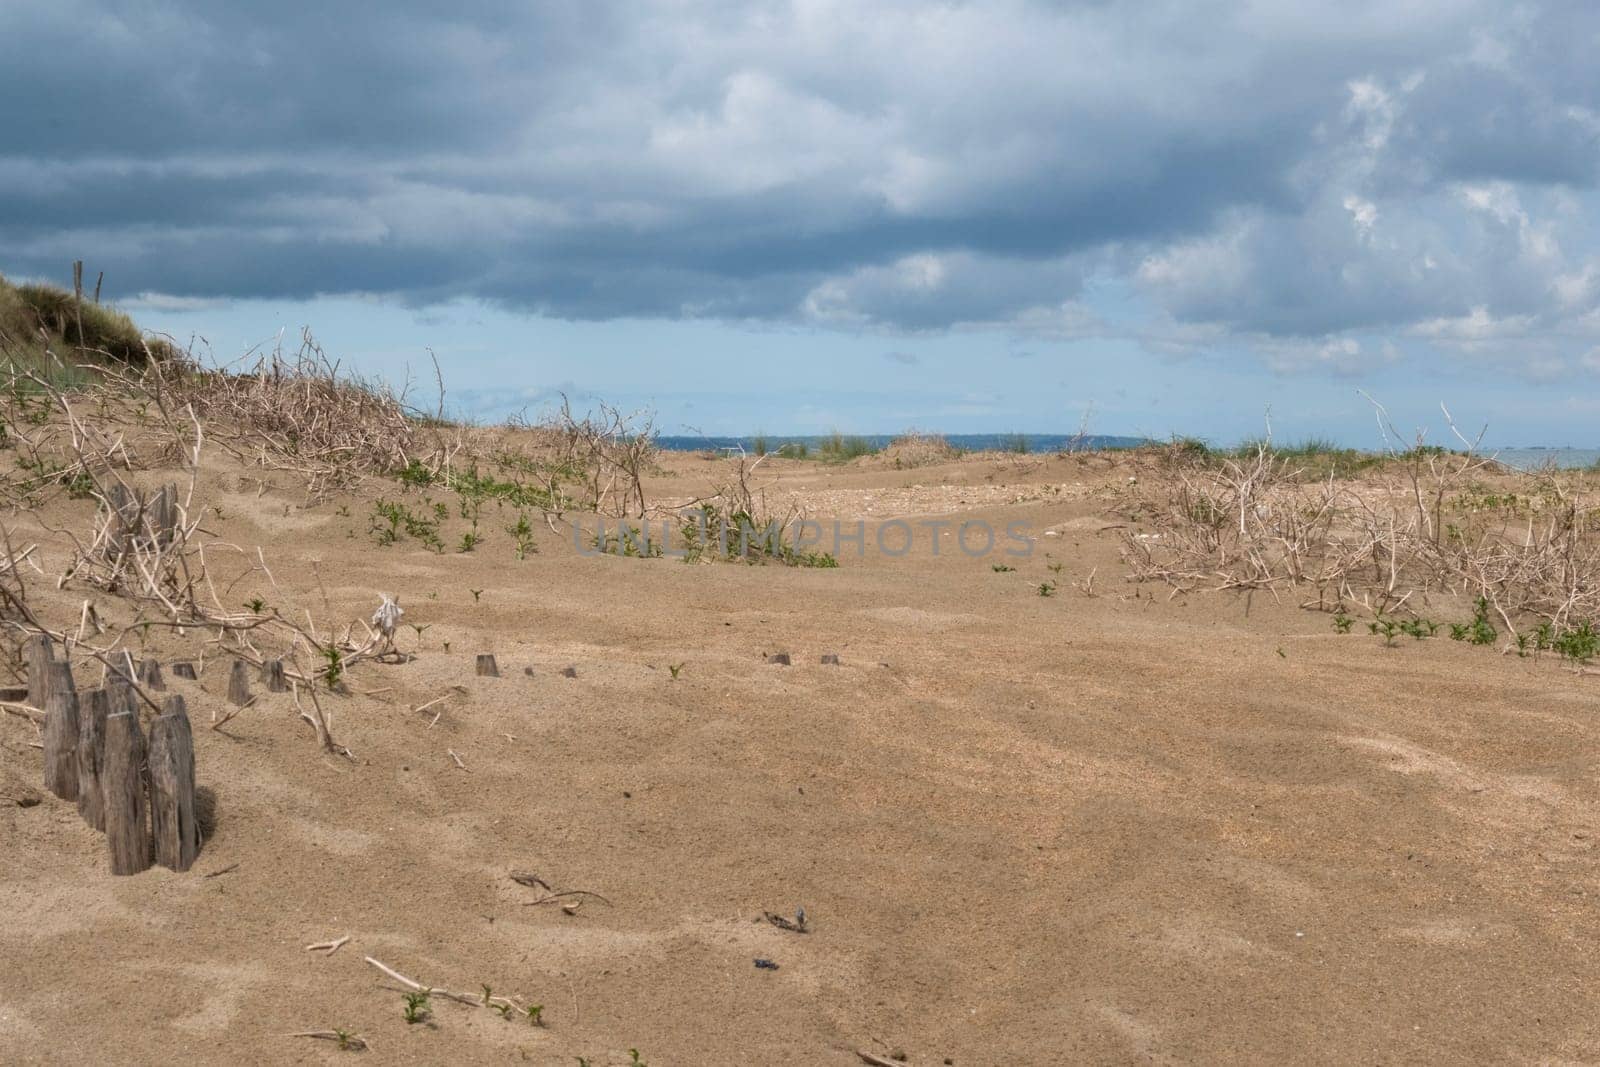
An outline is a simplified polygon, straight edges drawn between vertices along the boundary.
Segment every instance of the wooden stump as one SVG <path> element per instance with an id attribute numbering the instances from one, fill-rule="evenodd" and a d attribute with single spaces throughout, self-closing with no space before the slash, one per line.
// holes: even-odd
<path id="1" fill-rule="evenodd" d="M 155 861 L 175 871 L 187 871 L 199 852 L 200 838 L 196 814 L 194 757 L 192 731 L 182 696 L 174 695 L 166 699 L 163 713 L 152 723 L 149 756 L 151 822 Z"/>
<path id="2" fill-rule="evenodd" d="M 107 715 L 106 723 L 105 760 L 102 772 L 105 820 L 112 875 L 129 875 L 141 872 L 151 865 L 150 838 L 145 815 L 145 746 L 137 714 L 123 711 Z"/>
<path id="3" fill-rule="evenodd" d="M 74 801 L 78 795 L 77 749 L 80 731 L 78 701 L 69 664 L 65 661 L 54 661 L 49 667 L 44 707 L 45 717 L 43 729 L 44 787 L 58 797 Z"/>
<path id="4" fill-rule="evenodd" d="M 88 824 L 98 830 L 105 830 L 103 775 L 105 752 L 105 724 L 110 708 L 109 694 L 103 687 L 86 691 L 81 697 L 79 712 L 79 735 L 76 756 L 78 779 L 77 809 Z"/>
<path id="5" fill-rule="evenodd" d="M 236 706 L 243 706 L 249 702 L 250 698 L 248 670 L 246 663 L 242 660 L 235 660 L 232 665 L 228 686 L 227 699 Z"/>
<path id="6" fill-rule="evenodd" d="M 500 676 L 494 654 L 479 654 L 476 658 L 476 675 L 481 676 L 496 677 Z"/>
<path id="7" fill-rule="evenodd" d="M 175 483 L 166 483 L 147 505 L 150 510 L 150 521 L 157 544 L 163 547 L 170 545 L 174 541 L 177 522 L 177 487 Z"/>
<path id="8" fill-rule="evenodd" d="M 108 715 L 124 711 L 138 715 L 140 710 L 140 700 L 132 684 L 113 674 L 107 681 L 105 688 L 108 700 Z"/>
<path id="9" fill-rule="evenodd" d="M 176 677 L 184 678 L 190 680 L 195 680 L 197 675 L 193 664 L 189 662 L 175 662 L 172 666 L 172 674 Z"/>
<path id="10" fill-rule="evenodd" d="M 137 516 L 137 502 L 131 499 L 127 488 L 120 481 L 108 486 L 105 495 L 107 510 L 104 529 L 105 533 L 104 553 L 107 559 L 115 559 L 124 553 Z"/>
<path id="11" fill-rule="evenodd" d="M 43 710 L 47 689 L 50 664 L 54 661 L 53 646 L 49 637 L 43 634 L 35 634 L 28 638 L 24 646 L 24 655 L 28 670 L 28 686 L 27 701 L 29 705 L 37 709 Z"/>
<path id="12" fill-rule="evenodd" d="M 119 657 L 115 657 L 104 666 L 105 673 L 102 684 L 108 687 L 115 685 L 132 685 L 139 676 L 139 671 L 133 660 L 130 652 L 123 650 Z"/>
<path id="13" fill-rule="evenodd" d="M 281 659 L 269 659 L 263 663 L 261 671 L 261 680 L 269 692 L 283 692 L 289 689 Z"/>
<path id="14" fill-rule="evenodd" d="M 145 659 L 139 663 L 138 674 L 139 680 L 144 687 L 153 691 L 164 691 L 166 687 L 164 681 L 159 661 L 152 659 Z"/>

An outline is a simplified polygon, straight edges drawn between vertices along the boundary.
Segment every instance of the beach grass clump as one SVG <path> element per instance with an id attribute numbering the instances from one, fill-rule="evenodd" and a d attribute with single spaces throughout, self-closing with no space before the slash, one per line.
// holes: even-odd
<path id="1" fill-rule="evenodd" d="M 821 440 L 817 448 L 818 458 L 828 463 L 841 463 L 876 454 L 878 450 L 867 438 L 860 436 L 848 436 L 835 431 Z"/>
<path id="2" fill-rule="evenodd" d="M 15 285 L 0 276 L 0 351 L 13 360 L 24 360 L 36 367 L 69 366 L 95 359 L 128 365 L 142 365 L 149 361 L 170 358 L 176 351 L 167 340 L 146 335 L 127 315 L 109 306 L 51 285 L 32 283 Z"/>
<path id="3" fill-rule="evenodd" d="M 954 460 L 961 455 L 961 451 L 950 444 L 943 435 L 926 433 L 916 430 L 910 430 L 891 441 L 884 451 L 885 457 L 891 461 L 896 469 L 910 469 Z"/>

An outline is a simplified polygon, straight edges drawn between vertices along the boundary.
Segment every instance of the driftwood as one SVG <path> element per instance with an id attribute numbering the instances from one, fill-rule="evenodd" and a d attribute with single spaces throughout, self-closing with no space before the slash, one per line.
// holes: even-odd
<path id="1" fill-rule="evenodd" d="M 137 714 L 128 710 L 108 715 L 106 722 L 106 757 L 103 772 L 106 832 L 112 875 L 130 875 L 139 873 L 151 866 L 151 842 L 145 816 L 144 766 L 145 748 Z"/>

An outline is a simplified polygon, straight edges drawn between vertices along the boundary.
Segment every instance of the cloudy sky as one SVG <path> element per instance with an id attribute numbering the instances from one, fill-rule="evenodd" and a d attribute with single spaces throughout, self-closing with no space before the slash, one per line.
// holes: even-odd
<path id="1" fill-rule="evenodd" d="M 655 407 L 667 431 L 1072 430 L 1087 407 L 1101 433 L 1198 433 L 1225 440 L 1258 431 L 1268 405 L 1280 437 L 1317 433 L 1372 444 L 1366 389 L 1410 426 L 1438 425 L 1438 403 L 1501 443 L 1600 444 L 1600 6 L 1589 2 L 1190 0 L 872 0 L 303 1 L 3 0 L 0 32 L 0 273 L 63 280 L 78 257 L 144 325 L 208 342 L 219 359 L 309 324 L 333 354 L 366 372 L 431 378 L 430 348 L 443 365 L 452 404 L 484 415 L 545 403 L 554 389 Z"/>

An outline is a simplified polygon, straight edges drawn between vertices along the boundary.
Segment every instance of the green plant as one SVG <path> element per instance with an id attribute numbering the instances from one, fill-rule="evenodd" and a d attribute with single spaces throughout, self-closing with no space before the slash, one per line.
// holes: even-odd
<path id="1" fill-rule="evenodd" d="M 1400 624 L 1395 620 L 1380 616 L 1369 624 L 1369 632 L 1375 635 L 1380 635 L 1384 637 L 1385 645 L 1391 647 L 1395 644 L 1395 639 L 1400 631 Z"/>
<path id="2" fill-rule="evenodd" d="M 1353 622 L 1352 618 L 1341 611 L 1333 618 L 1333 624 L 1336 631 L 1341 634 L 1348 634 L 1351 630 Z"/>
<path id="3" fill-rule="evenodd" d="M 462 553 L 469 553 L 482 543 L 482 539 L 475 528 L 462 534 L 458 550 Z"/>
<path id="4" fill-rule="evenodd" d="M 258 597 L 245 602 L 244 606 L 248 608 L 252 614 L 260 615 L 264 612 L 266 605 L 266 601 Z"/>
<path id="5" fill-rule="evenodd" d="M 413 488 L 422 487 L 432 484 L 435 479 L 435 474 L 419 460 L 413 459 L 407 466 L 396 471 L 396 476 L 401 483 Z"/>
<path id="6" fill-rule="evenodd" d="M 845 436 L 836 431 L 819 442 L 818 451 L 819 457 L 828 462 L 846 462 L 862 456 L 875 454 L 877 450 L 868 439 L 858 436 Z"/>
<path id="7" fill-rule="evenodd" d="M 1017 568 L 1004 564 L 991 564 L 991 571 L 998 573 L 1002 573 L 1013 572 Z"/>
<path id="8" fill-rule="evenodd" d="M 336 689 L 343 675 L 344 669 L 342 654 L 339 648 L 331 644 L 325 648 L 321 649 L 319 653 L 325 661 L 325 665 L 320 672 L 324 677 L 326 685 L 330 690 Z"/>
<path id="9" fill-rule="evenodd" d="M 403 1013 L 403 1017 L 408 1024 L 415 1024 L 422 1021 L 430 1014 L 429 995 L 428 991 L 420 991 L 403 994 L 405 1006 Z"/>
<path id="10" fill-rule="evenodd" d="M 1041 583 L 1038 587 L 1038 595 L 1042 597 L 1048 597 L 1053 596 L 1057 588 L 1057 583 L 1048 581 Z"/>
<path id="11" fill-rule="evenodd" d="M 516 558 L 523 561 L 529 553 L 537 550 L 533 540 L 532 526 L 526 512 L 519 512 L 517 522 L 506 530 L 514 538 Z"/>
<path id="12" fill-rule="evenodd" d="M 1057 562 L 1053 562 L 1047 565 L 1048 569 L 1053 573 L 1058 575 L 1063 571 L 1064 564 Z"/>
<path id="13" fill-rule="evenodd" d="M 1600 633 L 1587 621 L 1583 621 L 1578 627 L 1565 630 L 1555 637 L 1551 645 L 1562 657 L 1580 664 L 1586 664 L 1600 652 Z"/>
<path id="14" fill-rule="evenodd" d="M 481 595 L 485 590 L 483 589 L 469 589 L 469 591 L 472 595 L 475 603 L 480 601 Z"/>
<path id="15" fill-rule="evenodd" d="M 674 680 L 678 679 L 681 671 L 685 665 L 684 663 L 679 663 L 677 664 L 669 664 L 668 667 L 671 677 Z"/>
<path id="16" fill-rule="evenodd" d="M 1400 632 L 1419 640 L 1434 636 L 1438 629 L 1438 624 L 1432 620 L 1420 619 L 1413 619 L 1402 622 L 1399 627 Z"/>
<path id="17" fill-rule="evenodd" d="M 1475 603 L 1474 618 L 1468 623 L 1450 623 L 1450 635 L 1453 640 L 1464 641 L 1474 645 L 1482 646 L 1495 644 L 1498 639 L 1498 632 L 1489 618 L 1489 605 L 1486 598 L 1480 596 Z"/>
<path id="18" fill-rule="evenodd" d="M 639 1051 L 635 1048 L 629 1048 L 630 1058 L 630 1067 L 648 1067 L 641 1058 Z"/>
<path id="19" fill-rule="evenodd" d="M 541 1004 L 533 1004 L 526 1007 L 524 1010 L 531 1026 L 543 1026 L 542 1015 L 543 1008 Z"/>
<path id="20" fill-rule="evenodd" d="M 399 502 L 380 499 L 373 504 L 373 514 L 369 520 L 369 533 L 380 546 L 393 545 L 408 536 L 420 541 L 437 552 L 443 552 L 444 544 L 439 532 L 439 521 L 447 514 L 442 505 L 435 505 L 435 516 L 431 518 L 413 511 Z"/>

